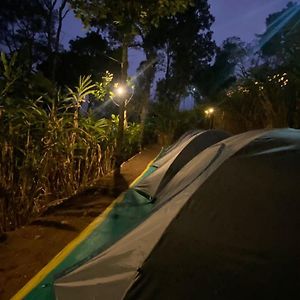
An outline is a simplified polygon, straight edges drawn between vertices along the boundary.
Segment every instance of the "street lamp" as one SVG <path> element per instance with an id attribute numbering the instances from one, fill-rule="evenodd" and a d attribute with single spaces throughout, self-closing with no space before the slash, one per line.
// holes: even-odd
<path id="1" fill-rule="evenodd" d="M 125 88 L 122 86 L 120 86 L 116 88 L 116 94 L 119 96 L 123 96 L 125 93 Z"/>
<path id="2" fill-rule="evenodd" d="M 112 99 L 114 103 L 118 106 L 119 106 L 122 104 L 126 105 L 125 106 L 125 108 L 130 101 L 133 96 L 134 90 L 134 85 L 130 86 L 126 84 L 124 84 L 116 83 L 115 86 L 114 91 L 114 95 Z"/>
<path id="3" fill-rule="evenodd" d="M 207 108 L 209 109 L 205 110 L 205 114 L 209 117 L 210 116 L 214 113 L 214 108 Z"/>
<path id="4" fill-rule="evenodd" d="M 122 84 L 117 83 L 115 86 L 113 101 L 118 107 L 119 105 L 119 118 L 117 138 L 116 142 L 115 159 L 115 173 L 114 171 L 115 178 L 119 176 L 120 174 L 120 169 L 122 162 L 122 153 L 124 134 L 124 130 L 126 119 L 126 107 L 133 95 L 134 87 L 127 84 Z"/>
<path id="5" fill-rule="evenodd" d="M 214 116 L 215 109 L 212 107 L 209 108 L 204 111 L 207 118 L 208 118 L 209 122 L 209 129 L 212 129 L 213 128 Z"/>

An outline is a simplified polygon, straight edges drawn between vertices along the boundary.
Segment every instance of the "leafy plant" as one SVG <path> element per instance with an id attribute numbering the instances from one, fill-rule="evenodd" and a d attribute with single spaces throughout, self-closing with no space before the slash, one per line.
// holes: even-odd
<path id="1" fill-rule="evenodd" d="M 15 71 L 16 63 L 13 57 L 11 62 L 2 56 L 3 69 L 5 73 L 1 79 L 0 136 L 0 230 L 5 231 L 13 229 L 23 224 L 42 211 L 54 200 L 68 197 L 75 194 L 80 190 L 94 184 L 100 180 L 102 176 L 112 170 L 118 125 L 118 116 L 113 116 L 108 119 L 96 119 L 92 116 L 81 114 L 87 96 L 96 92 L 97 88 L 102 97 L 106 97 L 106 92 L 111 76 L 101 84 L 94 84 L 89 76 L 80 77 L 78 86 L 72 89 L 68 88 L 68 95 L 59 93 L 54 97 L 45 94 L 36 99 L 22 99 L 14 97 L 14 85 L 23 74 Z M 134 151 L 137 126 L 132 129 L 130 124 L 127 130 L 127 137 L 125 153 L 129 155 Z M 125 154 L 124 159 L 129 158 Z"/>

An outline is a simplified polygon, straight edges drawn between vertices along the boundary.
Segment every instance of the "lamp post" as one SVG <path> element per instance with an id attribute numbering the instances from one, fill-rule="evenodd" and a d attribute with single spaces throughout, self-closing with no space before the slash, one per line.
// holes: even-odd
<path id="1" fill-rule="evenodd" d="M 133 95 L 133 87 L 134 86 L 130 87 L 126 84 L 116 84 L 115 93 L 115 97 L 113 97 L 113 100 L 116 105 L 119 106 L 119 119 L 117 137 L 116 142 L 116 146 L 114 158 L 115 167 L 114 172 L 114 176 L 117 177 L 120 175 L 120 168 L 123 161 L 122 153 L 124 136 L 125 115 L 126 111 L 126 107 Z"/>
<path id="2" fill-rule="evenodd" d="M 215 112 L 214 108 L 211 107 L 205 110 L 205 114 L 209 121 L 209 129 L 213 129 L 214 116 L 214 112 Z"/>

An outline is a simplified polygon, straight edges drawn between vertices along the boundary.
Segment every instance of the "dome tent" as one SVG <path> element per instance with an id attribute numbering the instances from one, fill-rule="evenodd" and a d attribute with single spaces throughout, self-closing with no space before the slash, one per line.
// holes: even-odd
<path id="1" fill-rule="evenodd" d="M 184 135 L 157 160 L 152 165 L 158 169 L 156 171 L 143 179 L 135 186 L 135 190 L 154 199 L 156 196 L 171 179 L 187 164 L 197 155 L 208 147 L 231 136 L 228 133 L 217 130 L 212 130 L 202 131 L 201 130 L 189 132 Z"/>
<path id="2" fill-rule="evenodd" d="M 55 281 L 56 299 L 283 299 L 298 298 L 300 294 L 300 238 L 299 234 L 300 222 L 300 199 L 299 195 L 300 169 L 300 131 L 280 128 L 279 130 L 249 132 L 229 138 L 208 148 L 192 159 L 165 187 L 157 198 L 160 205 L 156 211 L 140 225 L 105 251 L 77 269 Z M 183 179 L 178 187 L 179 177 L 186 175 Z M 189 167 L 193 167 L 188 174 Z"/>
<path id="3" fill-rule="evenodd" d="M 54 292 L 54 281 L 64 275 L 84 264 L 119 240 L 125 235 L 135 228 L 151 215 L 157 208 L 158 202 L 149 201 L 150 196 L 134 188 L 138 183 L 143 181 L 155 171 L 163 175 L 165 174 L 161 170 L 168 162 L 174 175 L 174 170 L 178 170 L 188 163 L 190 159 L 200 152 L 214 143 L 228 136 L 225 132 L 211 131 L 208 134 L 203 131 L 195 130 L 186 133 L 174 144 L 160 153 L 159 157 L 146 168 L 142 175 L 126 192 L 122 194 L 109 206 L 105 212 L 94 220 L 88 227 L 89 233 L 84 235 L 84 238 L 72 242 L 72 252 L 68 246 L 63 249 L 64 255 L 59 255 L 59 259 L 53 258 L 54 262 L 50 261 L 46 268 L 43 269 L 17 293 L 25 299 L 56 299 Z M 175 162 L 181 157 L 179 164 Z M 78 244 L 73 248 L 73 242 Z M 188 156 L 183 154 L 188 152 Z M 190 149 L 187 152 L 185 148 Z M 176 169 L 172 169 L 174 165 Z"/>

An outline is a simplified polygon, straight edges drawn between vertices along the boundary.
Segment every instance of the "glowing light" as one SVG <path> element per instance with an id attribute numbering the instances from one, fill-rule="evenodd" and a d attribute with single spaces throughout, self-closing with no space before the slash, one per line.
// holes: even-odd
<path id="1" fill-rule="evenodd" d="M 122 86 L 118 86 L 116 89 L 116 93 L 118 96 L 122 96 L 125 95 L 126 91 L 126 89 Z"/>
<path id="2" fill-rule="evenodd" d="M 125 106 L 129 103 L 133 96 L 134 90 L 134 85 L 132 84 L 129 85 L 124 83 L 124 84 L 117 83 L 114 85 L 112 101 L 118 106 L 120 106 L 120 104 L 124 104 Z"/>
<path id="3" fill-rule="evenodd" d="M 207 108 L 209 109 L 205 110 L 205 114 L 208 116 L 214 113 L 214 108 Z"/>
<path id="4" fill-rule="evenodd" d="M 233 93 L 233 91 L 229 90 L 226 92 L 226 94 L 228 97 L 232 97 Z"/>

